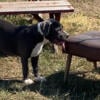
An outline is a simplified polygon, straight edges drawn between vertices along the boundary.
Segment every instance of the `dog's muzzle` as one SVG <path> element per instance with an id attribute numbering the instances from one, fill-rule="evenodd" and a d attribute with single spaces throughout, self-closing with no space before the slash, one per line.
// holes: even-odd
<path id="1" fill-rule="evenodd" d="M 62 45 L 62 43 L 67 41 L 67 39 L 69 36 L 69 34 L 65 32 L 61 31 L 58 31 L 58 34 L 55 40 L 54 41 L 55 44 Z"/>
<path id="2" fill-rule="evenodd" d="M 60 41 L 65 42 L 69 36 L 69 34 L 68 33 L 63 31 L 59 31 L 58 34 L 59 32 L 58 38 Z"/>
<path id="3" fill-rule="evenodd" d="M 55 43 L 58 45 L 62 46 L 62 51 L 65 51 L 65 44 L 69 36 L 69 34 L 68 33 L 63 31 L 59 31 L 58 34 L 59 32 L 58 39 L 59 40 L 55 40 Z"/>

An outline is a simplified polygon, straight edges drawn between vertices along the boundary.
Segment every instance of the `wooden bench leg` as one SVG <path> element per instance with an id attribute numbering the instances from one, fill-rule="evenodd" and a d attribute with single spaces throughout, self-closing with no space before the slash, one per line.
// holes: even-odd
<path id="1" fill-rule="evenodd" d="M 97 61 L 93 62 L 94 68 L 97 69 L 97 62 L 95 62 Z"/>
<path id="2" fill-rule="evenodd" d="M 43 21 L 43 19 L 40 15 L 39 17 L 39 14 L 32 14 L 37 21 L 39 22 Z"/>
<path id="3" fill-rule="evenodd" d="M 59 23 L 61 18 L 61 13 L 50 13 L 49 16 L 49 18 L 52 18 L 58 21 Z"/>
<path id="4" fill-rule="evenodd" d="M 64 76 L 64 82 L 65 84 L 68 80 L 69 72 L 71 63 L 72 57 L 72 55 L 70 54 L 68 54 L 67 58 L 65 71 Z"/>

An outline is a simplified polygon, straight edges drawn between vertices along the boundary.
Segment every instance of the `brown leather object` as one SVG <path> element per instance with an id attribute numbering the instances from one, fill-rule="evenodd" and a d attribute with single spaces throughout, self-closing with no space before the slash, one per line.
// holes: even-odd
<path id="1" fill-rule="evenodd" d="M 91 61 L 100 61 L 100 32 L 98 31 L 91 31 L 93 32 L 88 32 L 80 34 L 81 35 L 69 36 L 69 37 L 66 43 L 65 44 L 65 53 L 66 53 L 77 56 L 86 58 Z"/>

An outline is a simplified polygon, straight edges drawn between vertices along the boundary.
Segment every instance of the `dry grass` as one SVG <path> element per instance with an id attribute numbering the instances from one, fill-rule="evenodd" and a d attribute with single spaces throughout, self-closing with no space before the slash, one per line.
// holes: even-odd
<path id="1" fill-rule="evenodd" d="M 71 70 L 69 78 L 69 83 L 64 85 L 63 80 L 64 71 L 66 60 L 66 55 L 61 53 L 58 55 L 54 54 L 50 48 L 46 47 L 43 51 L 40 57 L 39 63 L 40 67 L 40 73 L 47 78 L 47 82 L 45 83 L 34 83 L 31 85 L 27 86 L 19 81 L 22 79 L 22 75 L 20 62 L 19 58 L 13 57 L 4 58 L 0 58 L 0 100 L 50 100 L 99 100 L 100 98 L 100 69 L 96 70 L 94 70 L 92 63 L 85 60 L 85 59 L 77 57 L 74 57 L 71 66 Z M 80 34 L 83 32 L 93 30 L 100 30 L 100 1 L 98 0 L 70 0 L 70 1 L 73 5 L 75 8 L 75 12 L 73 13 L 67 14 L 63 14 L 63 16 L 60 22 L 64 25 L 64 29 L 72 35 L 76 34 Z M 24 19 L 26 18 L 21 18 L 21 16 L 0 16 L 0 18 L 9 20 L 17 24 L 28 24 L 28 22 Z M 29 77 L 33 79 L 34 79 L 33 75 L 32 74 L 31 66 L 29 63 L 30 69 L 30 73 Z M 100 63 L 98 63 L 99 67 Z"/>

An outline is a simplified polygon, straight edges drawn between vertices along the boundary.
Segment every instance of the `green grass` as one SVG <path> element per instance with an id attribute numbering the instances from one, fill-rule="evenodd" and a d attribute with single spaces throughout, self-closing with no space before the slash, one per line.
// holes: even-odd
<path id="1" fill-rule="evenodd" d="M 27 86 L 20 81 L 22 78 L 22 73 L 20 59 L 21 58 L 15 57 L 0 58 L 0 100 L 99 100 L 100 98 L 100 69 L 96 70 L 94 70 L 92 63 L 87 61 L 85 59 L 77 57 L 73 57 L 73 60 L 71 65 L 71 69 L 69 77 L 69 83 L 64 85 L 63 80 L 64 72 L 66 60 L 66 54 L 59 53 L 58 55 L 53 53 L 51 48 L 52 47 L 47 45 L 40 56 L 39 64 L 40 68 L 39 71 L 41 75 L 46 77 L 48 82 L 44 83 L 34 83 L 31 85 Z M 64 29 L 72 35 L 78 34 L 82 34 L 82 32 L 94 30 L 99 30 L 100 32 L 100 0 L 69 0 L 73 5 L 75 7 L 75 11 L 74 13 L 64 14 L 62 15 L 61 22 L 64 26 Z M 26 16 L 21 15 L 19 16 L 0 16 L 1 19 L 9 20 L 13 23 L 22 25 L 25 24 L 29 24 L 29 21 L 25 19 L 32 17 L 30 15 Z M 30 72 L 29 77 L 33 79 L 34 79 L 34 76 L 32 75 L 31 64 L 29 64 Z M 98 63 L 98 66 L 100 66 L 100 63 Z"/>

